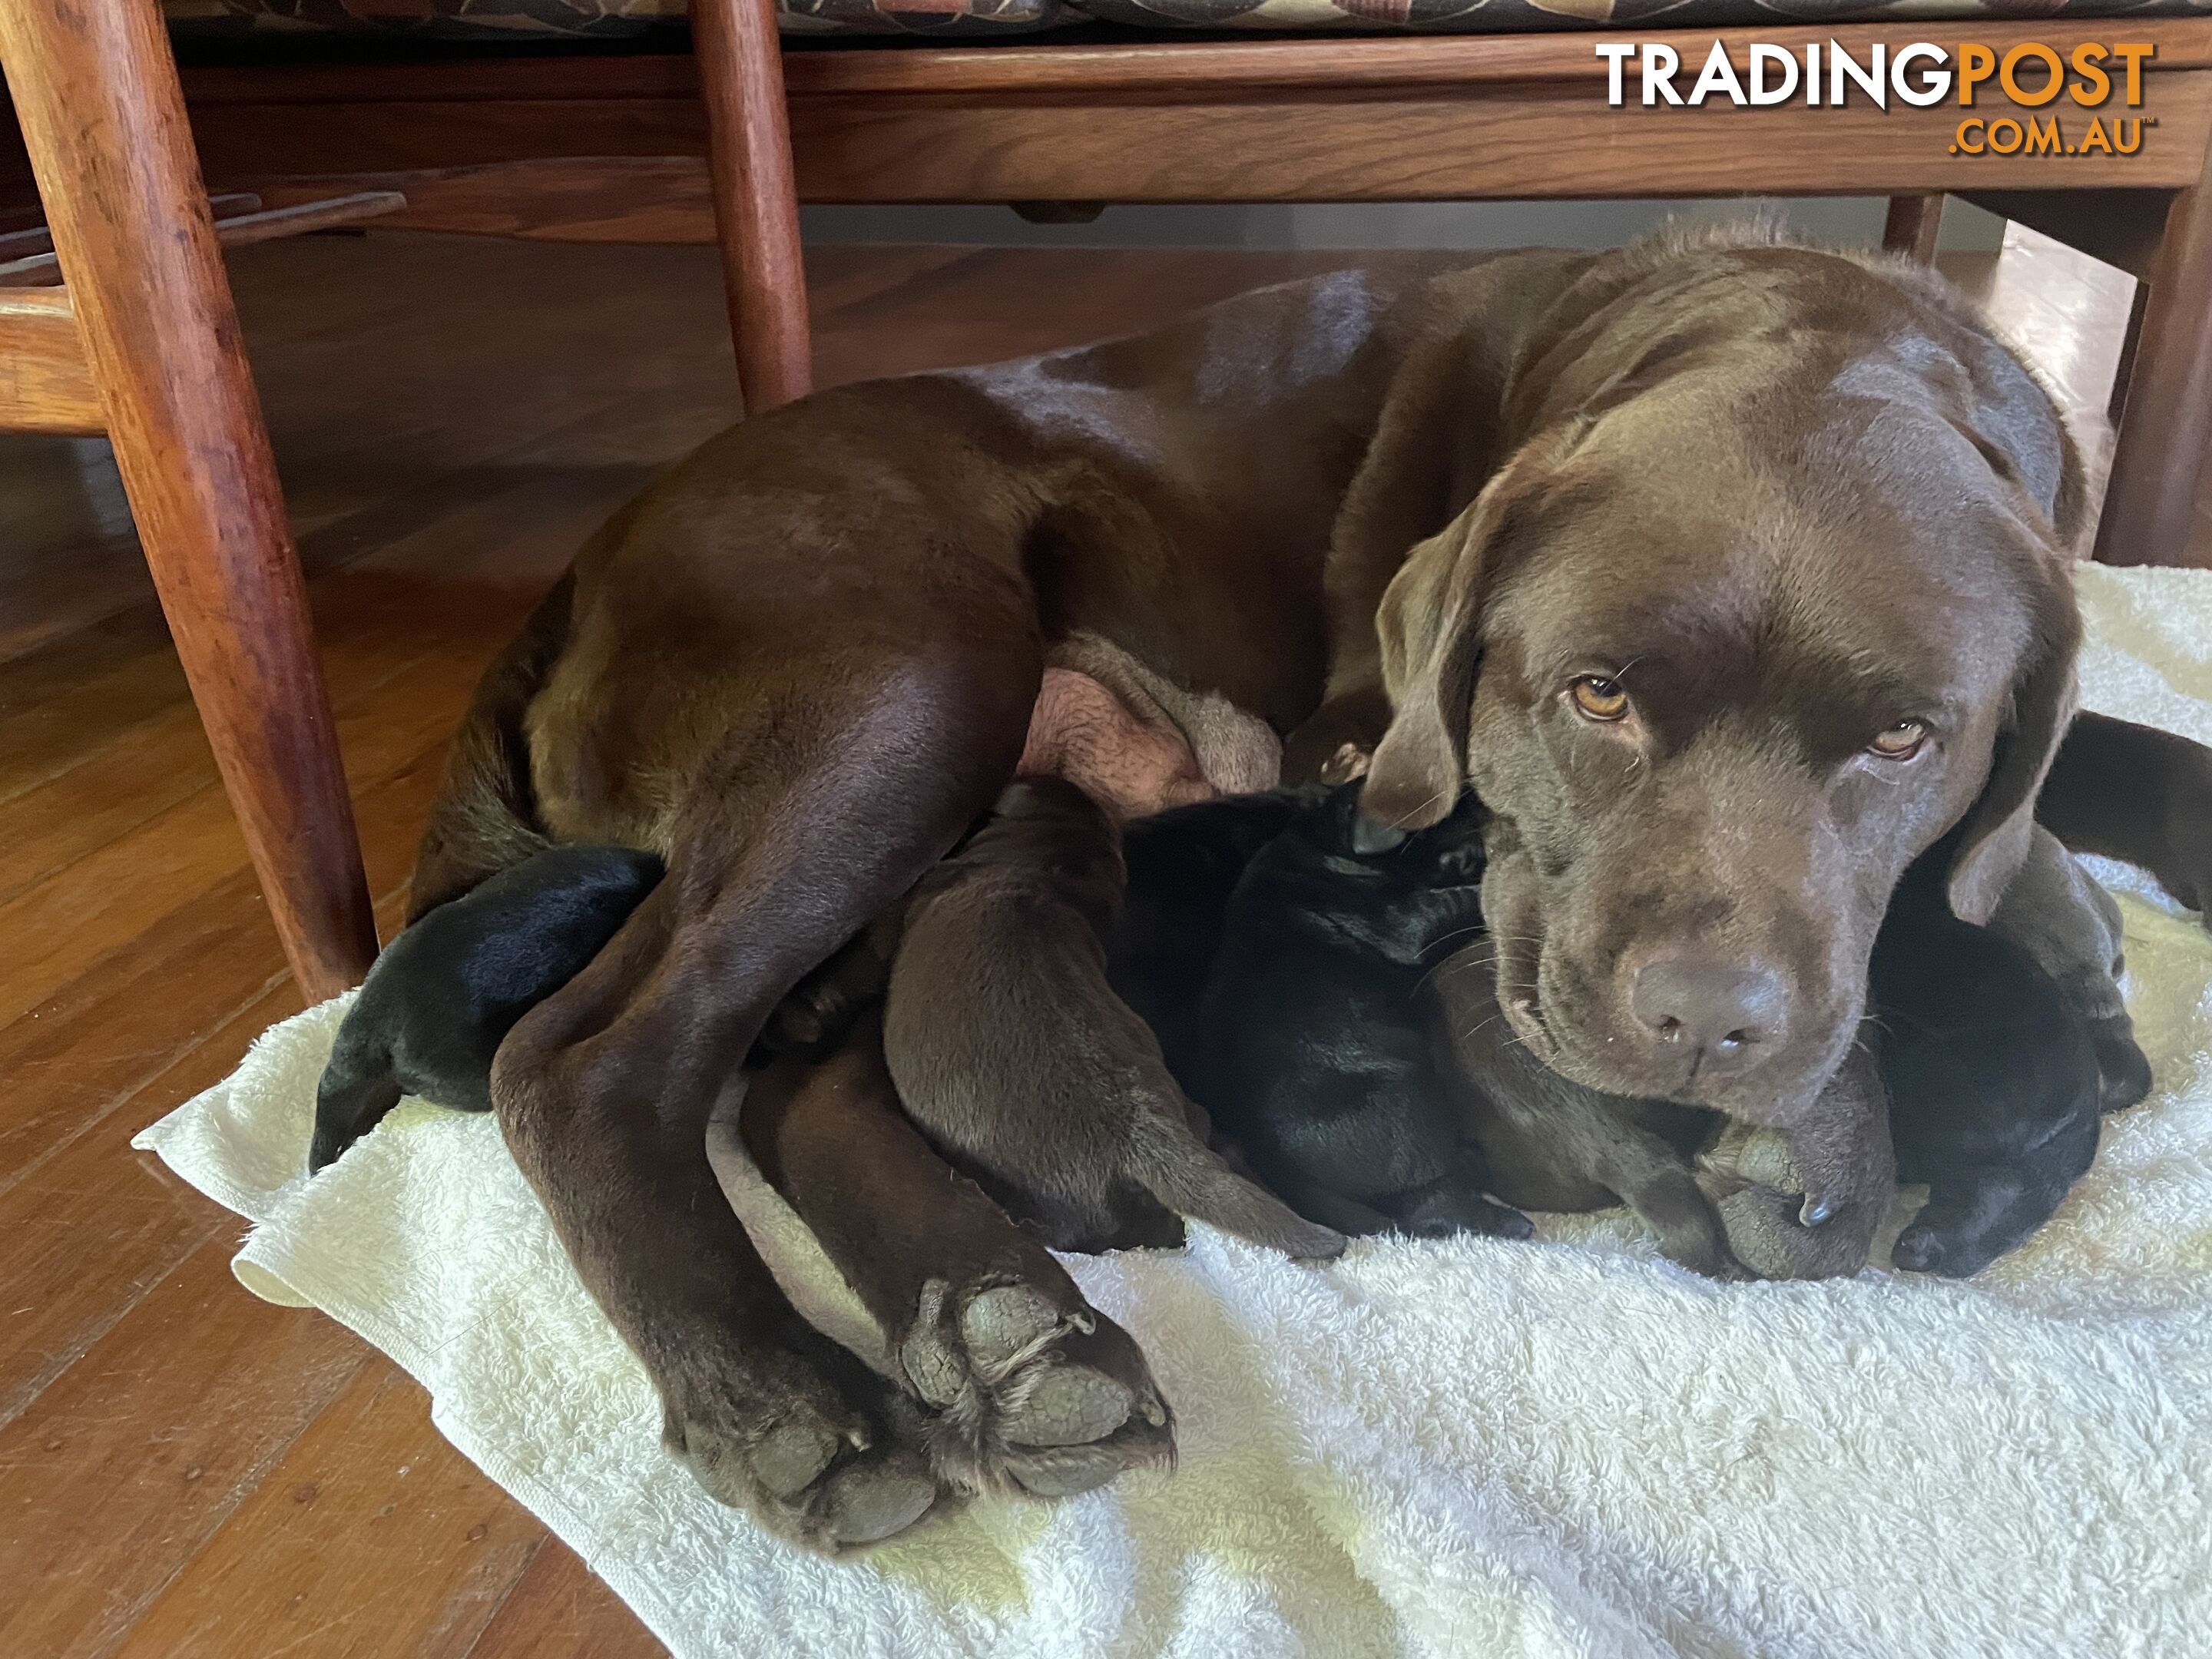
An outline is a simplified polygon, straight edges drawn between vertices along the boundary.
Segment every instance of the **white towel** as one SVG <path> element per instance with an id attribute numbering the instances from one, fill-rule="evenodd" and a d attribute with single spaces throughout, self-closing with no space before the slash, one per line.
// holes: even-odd
<path id="1" fill-rule="evenodd" d="M 319 1179 L 301 1176 L 316 1079 L 343 1006 L 329 1003 L 270 1030 L 234 1076 L 141 1135 L 180 1176 L 257 1223 L 235 1265 L 244 1284 L 270 1300 L 321 1307 L 394 1357 L 428 1388 L 440 1429 L 580 1552 L 678 1654 L 1102 1656 L 1608 1655 L 2185 1656 L 2212 1646 L 2212 939 L 2137 877 L 2106 870 L 2126 888 L 2131 1004 L 2160 1085 L 2151 1101 L 2108 1124 L 2096 1167 L 2041 1235 L 1969 1284 L 1869 1271 L 1832 1284 L 1713 1285 L 1665 1263 L 1620 1217 L 1548 1223 L 1543 1242 L 1363 1243 L 1328 1269 L 1302 1268 L 1200 1228 L 1188 1252 L 1069 1261 L 1087 1296 L 1140 1339 L 1180 1419 L 1181 1463 L 1062 1504 L 987 1501 L 848 1564 L 829 1564 L 781 1545 L 705 1498 L 661 1449 L 652 1389 L 583 1293 L 490 1121 L 408 1103 Z M 2212 741 L 2212 574 L 2082 570 L 2087 702 Z M 818 1295 L 842 1290 L 787 1211 L 764 1222 L 788 1271 Z"/>

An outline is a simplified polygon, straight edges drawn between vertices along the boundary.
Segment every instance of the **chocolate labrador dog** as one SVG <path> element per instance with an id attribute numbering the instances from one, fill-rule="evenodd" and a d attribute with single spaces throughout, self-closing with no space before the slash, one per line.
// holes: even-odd
<path id="1" fill-rule="evenodd" d="M 681 463 L 607 523 L 478 689 L 422 848 L 411 902 L 419 915 L 553 842 L 586 841 L 651 850 L 668 872 L 590 965 L 514 1026 L 493 1065 L 494 1110 L 581 1278 L 655 1382 L 669 1443 L 713 1492 L 819 1548 L 881 1535 L 918 1513 L 917 1450 L 948 1483 L 1011 1438 L 989 1420 L 1014 1395 L 964 1390 L 959 1461 L 930 1455 L 944 1413 L 919 1379 L 872 1374 L 797 1317 L 720 1194 L 704 1142 L 758 1033 L 787 989 L 903 896 L 987 809 L 1018 766 L 1049 649 L 1078 632 L 1110 640 L 1165 684 L 1212 696 L 1281 733 L 1294 777 L 1350 738 L 1379 742 L 1366 801 L 1378 835 L 1443 817 L 1470 776 L 1492 812 L 1483 908 L 1504 954 L 1506 1011 L 1530 1047 L 1577 1080 L 1787 1126 L 1816 1095 L 1856 1029 L 1873 935 L 1900 871 L 1941 842 L 1960 914 L 1990 915 L 2023 854 L 2033 802 L 2073 710 L 2068 553 L 2084 515 L 2079 467 L 2041 386 L 1932 275 L 1748 238 L 1494 256 L 1429 281 L 1339 275 L 1251 294 L 1145 336 L 995 367 L 838 387 L 743 423 Z M 1156 1397 L 1103 1316 L 1042 1285 L 1013 1346 L 992 1295 L 1026 1270 L 1011 1222 L 1003 1259 L 940 1236 L 943 1192 L 885 1122 L 887 1171 L 846 1269 L 931 1289 L 932 1364 L 946 1375 L 1045 1376 L 1113 1349 L 1114 1398 Z M 2164 875 L 2212 886 L 2212 833 L 2176 817 L 2139 852 Z M 823 1111 L 844 1133 L 896 1100 L 863 1079 Z M 2075 834 L 2125 840 L 2126 796 L 2079 804 Z M 851 1189 L 833 1178 L 793 1200 L 821 1232 Z M 2169 758 L 2168 799 L 2208 789 L 2194 750 Z M 2095 775 L 2112 728 L 2082 725 L 2081 768 Z M 1097 1441 L 1083 1477 L 1115 1467 L 1126 1423 Z"/>

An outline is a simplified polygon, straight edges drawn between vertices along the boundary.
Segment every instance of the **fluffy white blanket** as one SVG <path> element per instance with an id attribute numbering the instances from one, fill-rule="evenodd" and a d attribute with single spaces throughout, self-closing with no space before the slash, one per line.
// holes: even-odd
<path id="1" fill-rule="evenodd" d="M 2097 1166 L 2044 1233 L 1971 1283 L 1931 1282 L 1878 1270 L 1828 1285 L 1711 1285 L 1657 1259 L 1621 1218 L 1548 1224 L 1542 1242 L 1364 1243 L 1329 1269 L 1299 1268 L 1201 1230 L 1189 1251 L 1070 1261 L 1087 1295 L 1142 1340 L 1181 1420 L 1181 1466 L 1059 1504 L 987 1501 L 848 1565 L 802 1556 L 705 1498 L 660 1448 L 652 1390 L 582 1292 L 490 1122 L 409 1103 L 319 1180 L 301 1177 L 315 1083 L 343 1006 L 318 1007 L 267 1033 L 235 1075 L 140 1137 L 185 1178 L 257 1224 L 235 1263 L 246 1287 L 275 1301 L 320 1307 L 396 1358 L 428 1388 L 441 1431 L 581 1553 L 678 1655 L 1315 1655 L 2100 1656 L 2203 1653 L 2212 1632 L 2212 939 L 2138 880 L 2126 884 L 2132 1006 L 2159 1081 L 2152 1100 L 2108 1125 Z M 2212 740 L 2212 574 L 2082 571 L 2088 703 Z M 810 1297 L 843 1288 L 772 1198 L 750 1218 Z"/>

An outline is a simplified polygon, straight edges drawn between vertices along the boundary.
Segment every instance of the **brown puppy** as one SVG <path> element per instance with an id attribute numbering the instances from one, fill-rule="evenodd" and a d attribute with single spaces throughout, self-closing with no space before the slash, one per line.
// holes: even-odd
<path id="1" fill-rule="evenodd" d="M 1437 1075 L 1449 1089 L 1468 1134 L 1482 1147 L 1495 1195 L 1519 1208 L 1571 1213 L 1626 1203 L 1651 1228 L 1663 1255 L 1700 1273 L 1729 1277 L 1741 1267 L 1765 1279 L 1816 1279 L 1854 1273 L 1865 1265 L 1875 1231 L 1890 1208 L 1895 1182 L 1886 1097 L 1869 1053 L 1856 1043 L 1792 1134 L 1719 1120 L 1695 1108 L 1603 1095 L 1569 1081 L 1538 1060 L 1504 1018 L 1495 994 L 1496 948 L 1489 940 L 1455 955 L 1435 976 L 1430 1031 L 1438 1055 Z"/>
<path id="2" fill-rule="evenodd" d="M 1079 787 L 1054 777 L 1017 781 L 1002 793 L 990 822 L 921 882 L 909 904 L 886 1000 L 884 1040 L 890 1074 L 910 1118 L 938 1145 L 1053 1248 L 1085 1250 L 1182 1243 L 1180 1216 L 1195 1218 L 1301 1258 L 1333 1258 L 1346 1247 L 1343 1236 L 1299 1216 L 1207 1147 L 1206 1119 L 1170 1077 L 1155 1036 L 1108 986 L 1105 945 L 1126 882 L 1117 827 Z"/>
<path id="3" fill-rule="evenodd" d="M 762 1026 L 790 987 L 898 900 L 989 806 L 1017 768 L 1049 645 L 1082 631 L 1109 638 L 1166 684 L 1217 696 L 1322 758 L 1402 702 L 1377 770 L 1408 821 L 1457 791 L 1480 700 L 1480 787 L 1504 814 L 1495 931 L 1510 941 L 1509 1012 L 1565 1066 L 1760 1111 L 1834 1069 L 1887 881 L 1911 853 L 1957 830 L 1960 903 L 1985 915 L 2018 856 L 2033 787 L 2064 720 L 2070 620 L 2053 532 L 2077 515 L 2047 398 L 1930 281 L 1790 248 L 1662 246 L 1610 254 L 1519 252 L 1422 283 L 1342 274 L 1250 295 L 1143 337 L 995 368 L 836 388 L 745 422 L 671 471 L 607 525 L 478 690 L 417 861 L 417 915 L 553 840 L 648 848 L 669 874 L 593 963 L 514 1028 L 495 1060 L 494 1109 L 581 1278 L 657 1383 L 668 1436 L 712 1491 L 805 1541 L 831 1547 L 906 1506 L 905 1413 L 848 1370 L 795 1316 L 721 1196 L 704 1151 L 706 1125 Z M 1903 742 L 1932 715 L 1925 764 L 1869 792 L 1831 776 L 1875 738 Z M 1561 726 L 1567 680 L 1628 677 L 1626 724 Z M 2175 880 L 2212 871 L 2212 829 L 2181 817 L 2143 857 Z M 1705 674 L 1675 672 L 1673 639 L 1643 685 L 1623 618 L 1693 633 Z M 1637 967 L 1665 962 L 1703 1006 L 1623 1012 Z M 1701 1027 L 1732 996 L 1772 1012 L 1666 1048 L 1661 1024 Z M 1688 1058 L 1758 1028 L 1732 1085 Z M 904 1214 L 922 1251 L 933 1194 L 897 1188 L 872 1200 Z M 1723 983 L 1710 970 L 1728 951 L 1764 964 L 1752 981 Z M 1373 628 L 1376 603 L 1405 563 L 1385 623 L 1389 674 Z"/>

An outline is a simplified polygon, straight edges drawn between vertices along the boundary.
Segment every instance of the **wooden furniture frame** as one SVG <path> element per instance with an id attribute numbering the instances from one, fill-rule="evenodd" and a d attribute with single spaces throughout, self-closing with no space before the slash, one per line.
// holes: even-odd
<path id="1" fill-rule="evenodd" d="M 2130 270 L 2147 283 L 2114 408 L 2122 416 L 2096 553 L 2112 562 L 2182 562 L 2212 423 L 2212 19 L 1886 23 L 1682 32 L 1672 37 L 1690 64 L 1717 38 L 1742 71 L 1753 45 L 1898 46 L 2149 41 L 2142 107 L 2145 140 L 2136 155 L 1959 155 L 1956 106 L 1609 107 L 1591 33 L 944 47 L 781 49 L 770 0 L 693 0 L 696 54 L 532 57 L 202 68 L 177 78 L 150 0 L 5 0 L 0 43 L 65 288 L 0 292 L 0 427 L 110 433 L 181 654 L 293 964 L 311 996 L 351 981 L 374 949 L 366 895 L 296 568 L 200 180 L 255 194 L 274 210 L 377 193 L 389 227 L 563 240 L 721 244 L 737 358 L 749 407 L 767 407 L 806 389 L 809 357 L 796 204 L 1183 202 L 1322 202 L 1838 194 L 1890 197 L 1889 245 L 1928 255 L 1936 198 L 1960 192 Z"/>
<path id="2" fill-rule="evenodd" d="M 9 0 L 0 7 L 0 55 L 45 208 L 52 256 L 34 251 L 12 274 L 40 286 L 0 288 L 0 429 L 108 435 L 173 637 L 289 961 L 307 996 L 319 1000 L 357 981 L 376 951 L 374 926 L 328 696 L 320 674 L 295 546 L 221 261 L 217 231 L 194 159 L 169 42 L 153 5 Z"/>
<path id="3" fill-rule="evenodd" d="M 1718 38 L 1741 70 L 1755 40 L 1793 51 L 1838 40 L 1863 63 L 1871 45 L 2045 42 L 2065 55 L 2083 41 L 2151 43 L 2140 109 L 2106 108 L 2147 123 L 2137 155 L 1954 155 L 1958 106 L 1805 107 L 1609 108 L 1593 34 L 1333 39 L 942 48 L 776 50 L 766 0 L 700 0 L 699 54 L 205 70 L 185 77 L 194 128 L 210 177 L 264 192 L 400 188 L 410 205 L 386 222 L 428 229 L 577 240 L 722 242 L 730 257 L 732 316 L 750 398 L 769 403 L 804 386 L 805 314 L 795 253 L 793 199 L 824 203 L 1324 202 L 1836 194 L 1892 197 L 1891 245 L 1924 250 L 1933 241 L 1926 198 L 1962 193 L 2130 270 L 2148 284 L 2096 552 L 2112 562 L 2174 563 L 2186 556 L 2199 474 L 2212 432 L 2212 18 L 1889 23 L 1682 32 L 1671 37 L 1691 64 Z M 786 109 L 795 165 L 787 173 L 775 127 Z M 2051 108 L 2085 127 L 2089 113 L 2063 100 Z"/>

